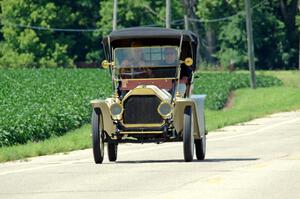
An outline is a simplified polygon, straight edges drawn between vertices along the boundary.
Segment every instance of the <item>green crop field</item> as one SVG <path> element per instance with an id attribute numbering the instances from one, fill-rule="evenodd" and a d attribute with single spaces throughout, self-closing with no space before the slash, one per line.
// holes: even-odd
<path id="1" fill-rule="evenodd" d="M 29 141 L 34 142 L 46 139 L 53 136 L 60 136 L 70 130 L 75 129 L 89 122 L 91 110 L 90 101 L 95 98 L 101 98 L 108 97 L 111 93 L 111 85 L 108 71 L 79 69 L 31 70 L 0 70 L 0 146 L 9 146 L 19 144 L 24 144 Z M 227 73 L 197 73 L 195 80 L 195 93 L 207 94 L 207 99 L 206 104 L 209 109 L 217 110 L 223 107 L 231 90 L 249 86 L 249 78 L 247 74 Z M 274 77 L 266 76 L 258 76 L 258 86 L 265 87 L 277 85 L 282 85 L 281 81 Z"/>
<path id="2" fill-rule="evenodd" d="M 0 146 L 5 146 L 19 144 L 23 144 L 29 141 L 37 141 L 46 139 L 54 135 L 59 136 L 72 129 L 77 128 L 90 121 L 89 120 L 91 110 L 89 102 L 93 98 L 106 96 L 110 89 L 110 81 L 105 73 L 98 70 L 67 70 L 60 69 L 56 70 L 0 70 Z"/>

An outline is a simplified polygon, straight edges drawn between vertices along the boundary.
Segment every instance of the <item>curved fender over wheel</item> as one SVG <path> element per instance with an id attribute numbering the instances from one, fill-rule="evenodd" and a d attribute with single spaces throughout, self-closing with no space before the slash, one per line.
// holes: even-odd
<path id="1" fill-rule="evenodd" d="M 96 164 L 100 164 L 103 162 L 104 154 L 104 137 L 102 117 L 100 109 L 93 109 L 92 116 L 91 124 L 92 126 L 92 140 L 93 150 L 94 160 Z"/>
<path id="2" fill-rule="evenodd" d="M 190 106 L 189 106 L 185 108 L 184 114 L 184 118 L 183 135 L 183 144 L 184 160 L 187 162 L 189 162 L 193 160 L 194 152 L 194 147 L 193 124 L 193 115 L 192 110 Z"/>

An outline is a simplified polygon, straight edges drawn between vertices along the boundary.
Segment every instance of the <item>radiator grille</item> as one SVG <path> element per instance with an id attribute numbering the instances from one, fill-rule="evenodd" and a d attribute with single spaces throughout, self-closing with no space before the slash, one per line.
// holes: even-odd
<path id="1" fill-rule="evenodd" d="M 126 124 L 159 124 L 163 122 L 163 118 L 160 115 L 157 110 L 158 107 L 161 102 L 159 98 L 157 96 L 153 95 L 148 96 L 140 95 L 133 95 L 126 99 L 124 102 L 123 123 Z"/>

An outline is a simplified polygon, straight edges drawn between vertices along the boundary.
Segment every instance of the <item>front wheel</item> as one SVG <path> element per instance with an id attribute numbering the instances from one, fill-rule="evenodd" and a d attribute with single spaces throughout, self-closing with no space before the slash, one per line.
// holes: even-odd
<path id="1" fill-rule="evenodd" d="M 184 117 L 183 136 L 183 143 L 184 159 L 186 162 L 190 162 L 193 160 L 194 152 L 194 143 L 193 128 L 193 124 L 192 120 L 193 114 L 192 116 L 192 111 L 191 107 L 187 107 L 185 110 Z"/>
<path id="2" fill-rule="evenodd" d="M 93 109 L 91 125 L 92 125 L 92 136 L 93 152 L 94 160 L 96 164 L 100 164 L 103 162 L 104 154 L 104 141 L 103 124 L 100 110 L 98 109 Z"/>

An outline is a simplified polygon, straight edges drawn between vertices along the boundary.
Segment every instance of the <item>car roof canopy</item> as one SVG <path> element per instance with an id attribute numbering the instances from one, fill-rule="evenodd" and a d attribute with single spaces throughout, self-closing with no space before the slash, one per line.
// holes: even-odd
<path id="1" fill-rule="evenodd" d="M 194 71 L 196 68 L 197 59 L 198 37 L 193 32 L 185 30 L 180 30 L 163 28 L 153 27 L 137 27 L 133 28 L 127 28 L 111 32 L 108 36 L 104 38 L 102 42 L 105 49 L 105 52 L 109 52 L 109 44 L 112 48 L 125 47 L 130 47 L 133 42 L 138 42 L 145 46 L 160 46 L 165 45 L 180 46 L 181 37 L 183 38 L 182 47 L 181 59 L 188 57 L 193 57 L 194 63 L 192 67 Z M 108 54 L 106 54 L 106 57 L 109 58 Z"/>
<path id="2" fill-rule="evenodd" d="M 190 31 L 182 30 L 171 29 L 152 27 L 138 27 L 134 28 L 128 28 L 114 31 L 109 34 L 110 40 L 111 42 L 116 43 L 116 41 L 129 40 L 153 39 L 158 39 L 165 40 L 163 39 L 176 40 L 180 40 L 180 39 L 183 34 L 183 40 L 189 42 L 196 43 L 194 42 L 198 43 L 197 39 L 198 40 L 196 35 Z M 103 45 L 107 45 L 108 41 L 108 37 L 103 38 Z"/>

